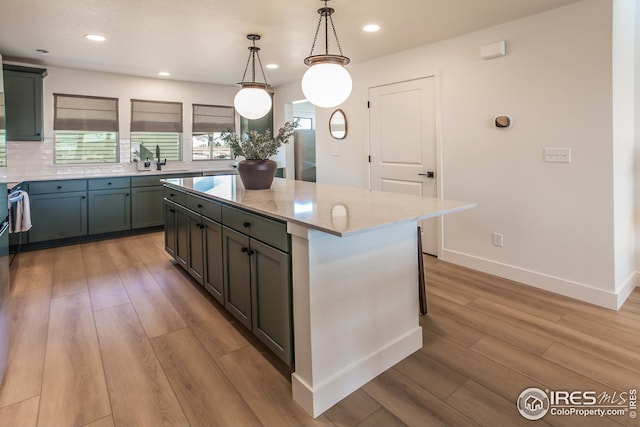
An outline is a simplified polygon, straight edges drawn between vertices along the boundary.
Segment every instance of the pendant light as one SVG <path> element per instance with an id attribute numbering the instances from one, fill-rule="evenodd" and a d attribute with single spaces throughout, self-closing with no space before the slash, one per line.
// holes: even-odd
<path id="1" fill-rule="evenodd" d="M 335 9 L 326 6 L 329 0 L 320 0 L 325 2 L 325 7 L 318 9 L 320 16 L 310 54 L 303 62 L 310 67 L 305 73 L 302 79 L 302 90 L 307 100 L 318 107 L 331 108 L 343 103 L 350 95 L 352 88 L 351 74 L 343 67 L 350 62 L 349 58 L 343 55 L 341 47 L 332 18 Z M 313 53 L 323 20 L 324 20 L 325 44 L 325 50 L 324 54 L 313 55 Z M 329 53 L 328 47 L 329 29 L 329 22 L 339 51 L 339 55 Z"/>
<path id="2" fill-rule="evenodd" d="M 250 119 L 258 119 L 265 116 L 271 110 L 272 104 L 271 95 L 265 90 L 271 85 L 267 84 L 259 54 L 260 48 L 255 46 L 255 42 L 261 39 L 261 35 L 250 34 L 246 37 L 254 43 L 248 48 L 250 52 L 246 67 L 242 78 L 242 82 L 238 83 L 242 88 L 236 95 L 234 99 L 234 106 L 237 112 L 243 117 Z M 256 66 L 256 56 L 261 71 L 264 83 L 255 82 Z M 246 75 L 251 63 L 251 81 L 245 81 Z"/>

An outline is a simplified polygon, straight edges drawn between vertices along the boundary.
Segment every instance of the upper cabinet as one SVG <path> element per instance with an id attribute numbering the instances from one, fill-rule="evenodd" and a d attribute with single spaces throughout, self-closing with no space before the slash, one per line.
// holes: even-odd
<path id="1" fill-rule="evenodd" d="M 6 139 L 10 141 L 43 141 L 42 122 L 42 82 L 46 74 L 46 69 L 3 64 L 4 76 L 6 119 Z"/>

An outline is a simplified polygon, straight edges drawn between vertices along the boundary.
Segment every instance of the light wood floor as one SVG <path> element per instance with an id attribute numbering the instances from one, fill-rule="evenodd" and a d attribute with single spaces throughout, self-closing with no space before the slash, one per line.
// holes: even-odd
<path id="1" fill-rule="evenodd" d="M 501 426 L 532 425 L 518 414 L 514 403 L 521 391 L 529 387 L 569 390 L 621 391 L 640 387 L 640 290 L 636 290 L 620 312 L 605 310 L 425 257 L 430 314 L 421 319 L 424 333 L 424 348 L 375 379 L 313 421 L 291 399 L 290 383 L 241 329 L 237 329 L 225 313 L 164 254 L 161 233 L 153 234 L 21 254 L 13 285 L 12 345 L 7 375 L 0 391 L 0 426 L 231 426 L 472 426 Z M 591 418 L 547 416 L 535 425 L 579 426 L 636 425 L 629 417 Z"/>

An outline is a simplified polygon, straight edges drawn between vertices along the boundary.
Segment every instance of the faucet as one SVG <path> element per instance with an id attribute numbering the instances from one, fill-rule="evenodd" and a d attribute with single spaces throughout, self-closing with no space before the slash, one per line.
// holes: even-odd
<path id="1" fill-rule="evenodd" d="M 158 160 L 156 161 L 157 170 L 161 170 L 161 166 L 166 165 L 166 157 L 162 163 L 160 155 L 160 149 L 159 145 L 156 145 L 156 156 Z"/>

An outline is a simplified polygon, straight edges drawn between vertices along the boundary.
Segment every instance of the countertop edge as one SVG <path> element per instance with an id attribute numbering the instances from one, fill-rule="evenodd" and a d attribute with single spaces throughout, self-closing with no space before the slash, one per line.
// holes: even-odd
<path id="1" fill-rule="evenodd" d="M 448 214 L 464 211 L 477 207 L 477 203 L 469 203 L 466 205 L 448 209 L 432 214 L 411 217 L 396 221 L 345 232 L 329 229 L 307 222 L 298 219 L 287 217 L 263 210 L 246 204 L 210 194 L 201 192 L 192 188 L 186 188 L 183 186 L 169 182 L 166 180 L 161 180 L 163 184 L 181 191 L 191 193 L 232 206 L 255 212 L 261 215 L 288 223 L 290 223 L 339 237 L 348 237 L 366 233 L 372 231 L 391 227 L 393 226 L 441 216 Z M 248 190 L 251 191 L 260 191 L 258 190 Z"/>

